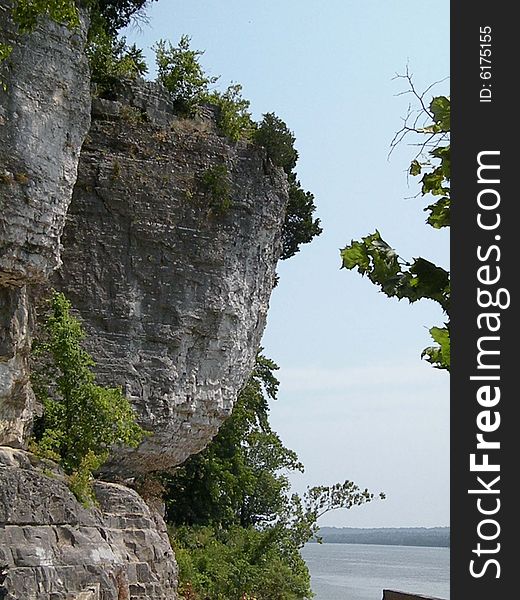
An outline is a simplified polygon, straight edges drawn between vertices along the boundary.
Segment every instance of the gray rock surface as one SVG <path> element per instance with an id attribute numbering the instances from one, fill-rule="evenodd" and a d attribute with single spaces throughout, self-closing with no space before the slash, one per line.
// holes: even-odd
<path id="1" fill-rule="evenodd" d="M 1 75 L 7 89 L 0 91 L 0 285 L 23 285 L 36 281 L 44 281 L 60 263 L 59 243 L 76 176 L 80 149 L 89 126 L 90 112 L 90 91 L 88 63 L 83 51 L 87 26 L 86 16 L 82 13 L 81 27 L 72 31 L 52 22 L 44 22 L 30 34 L 18 35 L 4 7 L 0 12 L 0 38 L 9 41 L 14 49 L 1 68 Z"/>
<path id="2" fill-rule="evenodd" d="M 211 111 L 194 121 L 174 117 L 167 95 L 155 84 L 139 83 L 124 87 L 113 100 L 94 100 L 92 126 L 82 151 L 78 176 L 63 238 L 63 264 L 52 284 L 65 292 L 79 312 L 88 332 L 88 348 L 96 360 L 98 379 L 105 384 L 121 385 L 139 414 L 140 423 L 152 433 L 137 450 L 120 452 L 108 466 L 108 470 L 126 475 L 164 469 L 180 463 L 207 445 L 231 410 L 238 393 L 250 373 L 264 326 L 280 248 L 280 238 L 287 197 L 287 181 L 281 170 L 273 168 L 259 148 L 245 142 L 233 143 L 218 132 Z M 229 188 L 229 194 L 213 194 L 206 177 L 218 167 L 222 170 L 218 181 Z"/>
<path id="3" fill-rule="evenodd" d="M 25 287 L 15 288 L 0 286 L 0 443 L 16 447 L 22 446 L 27 438 L 32 420 L 35 402 L 29 379 L 28 366 L 27 362 L 30 349 L 30 317 L 31 311 L 28 305 L 28 296 Z"/>
<path id="4" fill-rule="evenodd" d="M 85 509 L 75 498 L 66 486 L 64 476 L 49 463 L 44 464 L 32 455 L 20 450 L 0 446 L 0 574 L 0 599 L 9 600 L 174 600 L 176 596 L 177 567 L 162 518 L 152 512 L 135 491 L 113 483 L 97 482 L 95 488 L 99 508 Z"/>
<path id="5" fill-rule="evenodd" d="M 0 66 L 0 79 L 6 86 L 5 91 L 0 84 L 0 443 L 21 446 L 24 442 L 33 409 L 33 396 L 28 381 L 27 362 L 30 328 L 26 285 L 44 281 L 59 263 L 59 243 L 76 176 L 80 148 L 89 126 L 90 104 L 88 64 L 83 52 L 87 23 L 85 15 L 81 14 L 81 25 L 75 32 L 51 22 L 42 23 L 31 34 L 19 35 L 9 17 L 9 2 L 3 2 L 0 8 L 0 39 L 13 47 L 11 55 Z"/>

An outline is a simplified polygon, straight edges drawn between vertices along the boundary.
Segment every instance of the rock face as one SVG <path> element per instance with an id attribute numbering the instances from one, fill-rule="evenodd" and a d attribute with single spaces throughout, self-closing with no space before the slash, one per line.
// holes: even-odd
<path id="1" fill-rule="evenodd" d="M 22 446 L 33 411 L 33 396 L 28 382 L 27 361 L 30 327 L 26 288 L 29 284 L 45 281 L 59 262 L 59 243 L 76 176 L 80 149 L 90 122 L 89 67 L 83 51 L 86 36 L 87 20 L 81 12 L 81 26 L 73 32 L 52 22 L 41 23 L 32 34 L 19 35 L 9 17 L 9 3 L 3 2 L 0 8 L 0 39 L 13 47 L 11 55 L 0 66 L 0 81 L 5 84 L 5 91 L 0 84 L 0 443 Z"/>
<path id="2" fill-rule="evenodd" d="M 7 89 L 0 94 L 0 285 L 19 285 L 45 280 L 60 263 L 59 242 L 76 177 L 80 149 L 89 126 L 90 112 L 89 73 L 87 60 L 83 51 L 87 24 L 84 17 L 80 29 L 71 31 L 50 21 L 40 25 L 32 34 L 14 37 L 14 27 L 7 16 L 7 10 L 0 12 L 0 39 L 12 40 L 13 50 L 2 70 L 2 77 Z"/>
<path id="3" fill-rule="evenodd" d="M 137 450 L 117 454 L 107 469 L 125 475 L 164 469 L 180 463 L 206 446 L 230 412 L 238 393 L 250 372 L 263 330 L 280 247 L 280 235 L 287 199 L 287 186 L 284 174 L 270 165 L 261 150 L 246 142 L 232 143 L 218 132 L 212 113 L 195 121 L 175 118 L 168 96 L 155 84 L 141 83 L 123 87 L 113 100 L 94 100 L 91 130 L 82 151 L 78 176 L 63 238 L 63 265 L 52 282 L 70 298 L 88 330 L 88 348 L 96 360 L 98 379 L 105 384 L 121 385 L 139 414 L 140 423 L 152 433 Z"/>
<path id="4" fill-rule="evenodd" d="M 164 523 L 159 515 L 153 514 L 137 493 L 123 486 L 112 483 L 97 482 L 95 488 L 99 507 L 89 510 L 80 505 L 63 481 L 63 477 L 58 471 L 49 471 L 49 465 L 42 465 L 31 455 L 23 451 L 2 447 L 0 451 L 0 598 L 7 600 L 175 600 L 177 568 Z"/>
<path id="5" fill-rule="evenodd" d="M 198 120 L 177 119 L 167 94 L 159 86 L 145 82 L 122 85 L 110 100 L 95 99 L 89 136 L 90 104 L 88 67 L 83 50 L 86 34 L 86 18 L 75 32 L 51 23 L 41 23 L 33 33 L 19 37 L 8 17 L 10 4 L 0 4 L 0 40 L 11 42 L 13 53 L 0 67 L 0 78 L 8 87 L 0 93 L 0 446 L 0 530 L 0 600 L 176 600 L 177 568 L 162 519 L 132 490 L 116 483 L 96 482 L 98 508 L 88 510 L 79 504 L 66 485 L 66 477 L 51 463 L 44 463 L 22 449 L 27 442 L 35 406 L 28 373 L 35 291 L 51 283 L 65 292 L 79 312 L 89 335 L 88 348 L 97 361 L 98 382 L 122 387 L 138 412 L 140 423 L 151 433 L 137 450 L 116 453 L 104 474 L 123 478 L 172 467 L 206 446 L 226 417 L 251 370 L 265 324 L 269 298 L 273 286 L 288 195 L 285 175 L 267 160 L 262 150 L 245 142 L 233 143 L 218 132 L 215 112 L 207 108 Z"/>

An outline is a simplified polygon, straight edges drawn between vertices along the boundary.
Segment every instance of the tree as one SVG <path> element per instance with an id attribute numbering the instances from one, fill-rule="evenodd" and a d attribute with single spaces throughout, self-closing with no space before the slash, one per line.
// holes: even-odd
<path id="1" fill-rule="evenodd" d="M 156 0 L 84 0 L 83 5 L 90 9 L 89 43 L 87 47 L 94 82 L 106 87 L 118 78 L 142 76 L 147 70 L 141 51 L 134 46 L 127 48 L 124 39 L 117 39 L 117 31 L 128 24 L 132 18 L 136 18 L 147 4 Z M 47 18 L 73 29 L 79 26 L 78 0 L 17 0 L 12 6 L 12 16 L 21 34 L 31 32 L 36 26 L 40 18 Z M 0 65 L 7 60 L 12 51 L 12 46 L 0 42 Z M 0 78 L 0 85 L 5 86 Z"/>
<path id="2" fill-rule="evenodd" d="M 70 27 L 76 27 L 79 23 L 77 0 L 17 0 L 13 7 L 13 17 L 22 32 L 31 31 L 36 25 L 39 18 L 45 17 Z M 102 21 L 104 27 L 112 36 L 116 35 L 117 31 L 128 24 L 133 16 L 143 9 L 145 5 L 154 0 L 85 0 L 84 4 L 91 9 L 91 17 L 96 26 Z"/>
<path id="3" fill-rule="evenodd" d="M 274 164 L 282 168 L 287 175 L 289 186 L 289 198 L 284 225 L 282 232 L 282 241 L 283 249 L 281 259 L 288 259 L 298 252 L 301 244 L 309 243 L 315 237 L 321 234 L 320 220 L 312 218 L 316 208 L 313 194 L 303 189 L 294 170 L 298 159 L 298 152 L 294 147 L 295 139 L 294 135 L 283 121 L 273 113 L 266 113 L 253 134 L 253 139 L 267 151 L 267 155 Z"/>
<path id="4" fill-rule="evenodd" d="M 271 429 L 268 419 L 268 398 L 275 399 L 279 384 L 273 373 L 278 367 L 270 360 L 259 353 L 254 371 L 240 395 L 231 416 L 222 426 L 217 435 L 208 447 L 199 454 L 191 456 L 173 475 L 164 477 L 168 492 L 166 504 L 168 522 L 177 525 L 215 525 L 227 527 L 235 523 L 243 527 L 271 521 L 279 511 L 289 488 L 287 477 L 278 473 L 283 469 L 304 470 L 294 452 L 284 447 L 278 435 Z"/>
<path id="5" fill-rule="evenodd" d="M 92 0 L 94 15 L 97 15 L 103 19 L 107 32 L 114 37 L 117 33 L 117 31 L 128 25 L 132 19 L 141 14 L 144 8 L 152 2 L 158 0 Z"/>
<path id="6" fill-rule="evenodd" d="M 203 55 L 202 51 L 190 49 L 190 38 L 184 34 L 180 39 L 177 47 L 161 39 L 153 48 L 156 54 L 157 79 L 170 93 L 177 111 L 186 116 L 194 116 L 197 108 L 203 103 L 208 94 L 209 86 L 217 81 L 218 77 L 210 77 L 205 74 L 199 59 Z"/>
<path id="7" fill-rule="evenodd" d="M 328 511 L 338 508 L 349 508 L 371 501 L 374 495 L 349 481 L 331 486 L 312 487 L 302 496 L 292 493 L 286 472 L 304 470 L 294 451 L 286 448 L 269 424 L 269 400 L 276 397 L 278 385 L 274 372 L 278 366 L 259 353 L 254 371 L 239 397 L 231 416 L 208 447 L 197 455 L 191 457 L 172 475 L 163 476 L 162 482 L 166 489 L 167 522 L 172 526 L 172 538 L 180 568 L 181 590 L 185 599 L 209 598 L 220 599 L 251 597 L 268 600 L 286 600 L 311 597 L 309 573 L 299 551 L 318 532 L 317 519 Z"/>
<path id="8" fill-rule="evenodd" d="M 436 368 L 450 370 L 450 334 L 449 315 L 450 293 L 450 276 L 448 271 L 423 258 L 415 258 L 410 261 L 403 260 L 389 244 L 382 239 L 377 229 L 373 234 L 364 237 L 359 241 L 353 241 L 341 251 L 342 268 L 352 269 L 356 268 L 361 275 L 365 275 L 389 297 L 406 298 L 410 303 L 423 299 L 429 299 L 438 303 L 448 318 L 443 326 L 430 328 L 430 334 L 436 345 L 423 349 L 422 356 Z M 450 226 L 450 191 L 451 161 L 449 137 L 450 131 L 450 99 L 444 96 L 434 97 L 428 106 L 424 103 L 424 95 L 416 92 L 408 72 L 405 76 L 411 91 L 419 102 L 420 108 L 415 116 L 409 112 L 402 129 L 397 133 L 392 142 L 392 148 L 410 134 L 418 134 L 422 139 L 419 152 L 410 164 L 409 175 L 421 176 L 421 196 L 433 196 L 433 201 L 423 209 L 428 213 L 426 223 L 436 229 Z"/>
<path id="9" fill-rule="evenodd" d="M 54 293 L 50 301 L 50 311 L 44 322 L 42 334 L 33 344 L 34 367 L 33 372 L 33 387 L 37 398 L 43 407 L 43 414 L 35 426 L 35 437 L 32 448 L 41 456 L 57 461 L 71 477 L 71 487 L 80 500 L 87 502 L 93 498 L 90 482 L 92 474 L 106 461 L 113 445 L 138 446 L 145 433 L 136 422 L 136 417 L 130 404 L 119 388 L 108 388 L 97 385 L 92 370 L 94 359 L 80 346 L 85 334 L 79 321 L 70 314 L 71 304 L 62 293 Z"/>

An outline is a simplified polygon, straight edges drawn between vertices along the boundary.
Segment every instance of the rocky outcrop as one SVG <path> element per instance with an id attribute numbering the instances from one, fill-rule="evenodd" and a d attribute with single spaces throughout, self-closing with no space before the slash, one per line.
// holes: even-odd
<path id="1" fill-rule="evenodd" d="M 90 105 L 88 63 L 83 51 L 86 35 L 86 16 L 81 12 L 81 26 L 73 31 L 51 22 L 43 22 L 31 34 L 19 35 L 9 16 L 9 3 L 4 2 L 0 8 L 0 39 L 13 47 L 12 54 L 0 66 L 0 80 L 5 86 L 4 90 L 0 84 L 0 444 L 22 445 L 30 422 L 33 406 L 33 396 L 28 382 L 27 359 L 30 326 L 27 305 L 26 286 L 46 280 L 60 261 L 59 243 L 76 176 L 80 149 L 89 125 Z"/>
<path id="2" fill-rule="evenodd" d="M 86 509 L 74 497 L 64 482 L 64 476 L 48 462 L 44 464 L 26 451 L 2 447 L 0 451 L 0 598 L 7 600 L 174 600 L 177 574 L 176 564 L 162 517 L 152 512 L 135 491 L 113 483 L 98 482 L 94 485 L 99 507 Z"/>
<path id="3" fill-rule="evenodd" d="M 13 42 L 13 53 L 0 69 L 7 91 L 0 90 L 0 445 L 0 521 L 0 598 L 7 600 L 176 600 L 176 564 L 163 521 L 136 492 L 118 483 L 96 482 L 97 508 L 86 509 L 70 493 L 65 475 L 52 463 L 43 462 L 19 447 L 25 447 L 35 409 L 28 368 L 36 291 L 50 284 L 64 291 L 78 310 L 89 335 L 87 349 L 96 357 L 98 382 L 121 386 L 137 411 L 140 423 L 151 433 L 136 451 L 118 451 L 102 474 L 113 481 L 177 465 L 208 443 L 226 418 L 253 365 L 263 329 L 281 247 L 281 232 L 288 195 L 285 174 L 271 165 L 260 148 L 245 142 L 233 143 L 218 131 L 215 111 L 207 108 L 197 120 L 176 118 L 168 95 L 158 85 L 142 82 L 122 85 L 109 99 L 94 99 L 91 130 L 85 139 L 90 120 L 89 74 L 84 53 L 86 18 L 74 32 L 50 22 L 40 24 L 34 32 L 20 37 L 7 17 L 9 2 L 0 6 L 0 39 Z"/>
<path id="4" fill-rule="evenodd" d="M 246 142 L 233 143 L 218 132 L 212 112 L 194 121 L 176 118 L 167 95 L 157 85 L 142 83 L 125 86 L 110 101 L 98 99 L 93 104 L 92 126 L 81 154 L 79 172 L 63 238 L 63 265 L 52 284 L 65 292 L 78 310 L 88 332 L 87 345 L 97 364 L 98 379 L 106 384 L 121 386 L 137 411 L 140 423 L 151 433 L 137 450 L 119 452 L 108 466 L 108 470 L 126 475 L 163 469 L 179 464 L 208 444 L 229 412 L 251 369 L 264 327 L 280 246 L 280 235 L 287 199 L 287 186 L 284 174 L 269 164 L 262 150 Z"/>

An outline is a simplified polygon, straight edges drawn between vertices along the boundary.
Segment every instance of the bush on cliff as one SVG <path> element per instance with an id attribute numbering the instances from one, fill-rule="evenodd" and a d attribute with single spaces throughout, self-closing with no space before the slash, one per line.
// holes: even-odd
<path id="1" fill-rule="evenodd" d="M 35 426 L 35 435 L 32 447 L 39 455 L 57 461 L 70 476 L 71 488 L 81 501 L 86 502 L 93 499 L 91 484 L 92 473 L 106 461 L 112 446 L 119 445 L 137 446 L 145 434 L 136 422 L 134 413 L 128 401 L 119 388 L 108 388 L 97 385 L 92 370 L 94 359 L 80 346 L 85 334 L 79 321 L 70 314 L 71 304 L 62 293 L 54 293 L 50 301 L 50 309 L 43 325 L 42 335 L 33 344 L 34 365 L 33 376 L 34 391 L 43 408 L 43 414 Z"/>
<path id="2" fill-rule="evenodd" d="M 118 40 L 117 31 L 128 24 L 131 20 L 141 13 L 143 8 L 153 0 L 85 0 L 84 5 L 90 9 L 90 24 L 87 51 L 90 61 L 93 81 L 105 89 L 116 80 L 122 78 L 134 78 L 148 72 L 142 55 L 142 51 L 133 46 L 127 47 L 124 38 Z M 18 0 L 13 4 L 12 16 L 21 33 L 31 32 L 36 26 L 40 18 L 47 18 L 73 29 L 79 26 L 78 2 L 74 0 Z M 13 49 L 11 45 L 0 42 L 0 64 L 8 58 Z"/>
<path id="3" fill-rule="evenodd" d="M 242 97 L 242 86 L 239 84 L 231 84 L 224 92 L 214 91 L 208 94 L 204 98 L 205 102 L 218 108 L 217 119 L 218 128 L 232 141 L 237 141 L 241 139 L 247 140 L 251 138 L 255 129 L 255 125 L 248 110 L 251 103 Z"/>
<path id="4" fill-rule="evenodd" d="M 190 49 L 190 38 L 184 34 L 176 47 L 164 40 L 160 40 L 153 48 L 156 54 L 157 79 L 171 94 L 176 110 L 181 114 L 187 116 L 194 116 L 197 108 L 204 102 L 209 90 L 209 86 L 217 81 L 218 77 L 211 77 L 206 75 L 199 61 L 202 51 Z"/>
<path id="5" fill-rule="evenodd" d="M 142 51 L 135 46 L 137 45 L 127 46 L 125 37 L 120 38 L 109 35 L 105 30 L 100 29 L 91 39 L 86 49 L 89 60 L 92 82 L 97 84 L 97 93 L 101 96 L 105 95 L 120 79 L 136 79 L 145 75 L 148 70 Z"/>
<path id="6" fill-rule="evenodd" d="M 281 167 L 287 175 L 289 186 L 289 201 L 282 236 L 283 251 L 281 258 L 286 260 L 298 252 L 300 245 L 311 242 L 313 238 L 321 234 L 320 219 L 312 218 L 316 209 L 313 194 L 303 189 L 297 177 L 295 169 L 298 158 L 298 152 L 294 147 L 295 139 L 294 134 L 290 131 L 285 122 L 273 113 L 266 113 L 254 132 L 253 137 L 254 141 L 265 148 L 270 159 L 275 165 Z"/>

